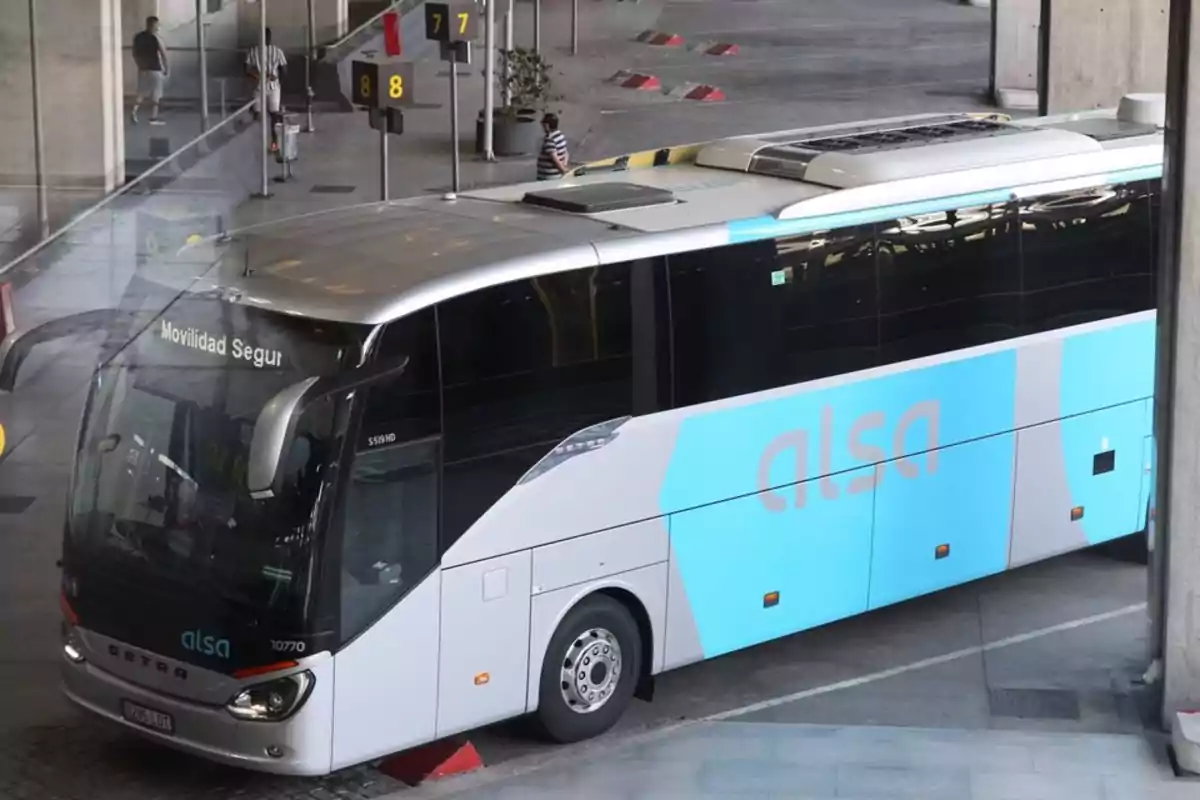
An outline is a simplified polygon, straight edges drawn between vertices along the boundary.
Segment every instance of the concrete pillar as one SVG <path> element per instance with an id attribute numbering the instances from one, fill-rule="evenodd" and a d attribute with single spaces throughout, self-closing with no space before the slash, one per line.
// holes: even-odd
<path id="1" fill-rule="evenodd" d="M 273 43 L 290 54 L 302 54 L 307 48 L 306 28 L 308 16 L 306 0 L 269 0 L 267 8 L 267 24 L 272 29 Z M 318 44 L 326 44 L 348 33 L 348 0 L 318 0 L 314 5 L 316 40 Z M 258 28 L 261 5 L 257 0 L 241 0 L 239 7 L 239 30 L 240 46 L 246 51 L 257 45 Z"/>
<path id="2" fill-rule="evenodd" d="M 1170 727 L 1178 711 L 1200 707 L 1200 491 L 1200 386 L 1200 264 L 1200 13 L 1191 14 L 1191 0 L 1173 0 L 1167 119 L 1167 161 L 1164 175 L 1163 240 L 1164 295 L 1160 301 L 1160 372 L 1158 388 L 1158 505 L 1155 558 L 1166 558 L 1161 573 L 1166 585 L 1159 607 L 1163 674 L 1163 722 Z"/>
<path id="3" fill-rule="evenodd" d="M 58 221 L 80 205 L 80 198 L 92 199 L 119 186 L 124 180 L 124 118 L 122 96 L 123 65 L 121 55 L 121 0 L 36 0 L 39 74 L 44 145 L 45 183 L 50 189 L 51 216 Z M 5 0 L 0 21 L 0 92 L 5 110 L 0 115 L 0 190 L 8 201 L 16 200 L 25 218 L 34 210 L 23 198 L 36 185 L 28 8 L 27 0 Z"/>
<path id="4" fill-rule="evenodd" d="M 1167 10 L 1169 0 L 1042 0 L 1039 91 L 1042 112 L 1051 114 L 1114 107 L 1125 93 L 1164 92 L 1166 78 Z"/>
<path id="5" fill-rule="evenodd" d="M 1042 0 L 997 0 L 992 5 L 992 36 L 991 89 L 995 101 L 1001 108 L 1022 109 L 1037 109 L 1039 39 L 1041 26 Z"/>

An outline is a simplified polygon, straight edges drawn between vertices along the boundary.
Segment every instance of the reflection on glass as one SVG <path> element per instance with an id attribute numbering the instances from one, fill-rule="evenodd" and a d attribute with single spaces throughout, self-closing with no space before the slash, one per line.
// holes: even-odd
<path id="1" fill-rule="evenodd" d="M 336 331 L 207 298 L 190 298 L 174 304 L 99 369 L 93 384 L 73 483 L 66 549 L 74 573 L 106 598 L 103 607 L 114 611 L 151 605 L 161 625 L 182 629 L 200 621 L 221 626 L 221 635 L 265 642 L 264 629 L 298 637 L 307 631 L 312 587 L 309 578 L 314 551 L 312 519 L 328 461 L 334 410 L 331 402 L 313 404 L 299 419 L 292 448 L 284 455 L 285 491 L 271 500 L 251 500 L 246 487 L 247 462 L 255 423 L 263 406 L 279 391 L 311 375 L 335 372 L 343 352 Z M 154 632 L 133 625 L 118 637 L 135 644 Z M 87 610 L 86 590 L 80 606 Z"/>

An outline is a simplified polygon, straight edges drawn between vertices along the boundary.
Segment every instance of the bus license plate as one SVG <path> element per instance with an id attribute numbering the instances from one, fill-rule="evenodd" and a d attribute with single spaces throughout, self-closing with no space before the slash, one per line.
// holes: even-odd
<path id="1" fill-rule="evenodd" d="M 122 700 L 122 713 L 125 719 L 146 728 L 168 734 L 174 734 L 174 721 L 171 715 L 136 704 L 126 700 Z"/>

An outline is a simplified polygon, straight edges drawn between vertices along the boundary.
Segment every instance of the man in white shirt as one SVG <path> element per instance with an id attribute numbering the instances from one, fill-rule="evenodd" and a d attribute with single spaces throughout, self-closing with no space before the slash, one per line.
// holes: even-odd
<path id="1" fill-rule="evenodd" d="M 265 32 L 266 50 L 264 58 L 261 46 L 255 46 L 248 55 L 246 62 L 248 72 L 256 84 L 255 93 L 256 99 L 254 108 L 255 118 L 262 113 L 257 85 L 261 72 L 266 72 L 266 96 L 267 112 L 270 116 L 271 152 L 277 151 L 279 146 L 276 137 L 275 125 L 282 122 L 281 93 L 280 73 L 287 67 L 286 57 L 281 49 L 272 44 L 272 31 L 268 27 Z"/>

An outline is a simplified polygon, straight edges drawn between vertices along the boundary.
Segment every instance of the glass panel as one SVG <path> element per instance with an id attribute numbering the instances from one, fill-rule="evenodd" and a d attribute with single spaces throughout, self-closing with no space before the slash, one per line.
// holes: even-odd
<path id="1" fill-rule="evenodd" d="M 175 303 L 99 369 L 90 396 L 72 491 L 66 550 L 67 567 L 80 589 L 75 608 L 87 626 L 157 652 L 196 662 L 214 654 L 191 652 L 180 634 L 200 629 L 231 644 L 218 669 L 272 658 L 269 638 L 305 639 L 319 634 L 309 580 L 316 538 L 314 515 L 333 447 L 334 405 L 330 400 L 311 405 L 300 418 L 292 450 L 283 457 L 287 477 L 281 496 L 262 501 L 250 498 L 245 482 L 250 443 L 259 412 L 277 392 L 307 377 L 336 373 L 347 349 L 345 328 L 298 320 L 227 303 L 211 296 L 190 296 Z"/>
<path id="2" fill-rule="evenodd" d="M 342 642 L 353 638 L 390 608 L 434 568 L 438 560 L 437 537 L 438 502 L 437 441 L 431 440 L 385 447 L 357 454 L 343 504 L 342 599 Z"/>
<path id="3" fill-rule="evenodd" d="M 1144 182 L 1034 198 L 1021 207 L 1021 238 L 1024 288 L 1023 309 L 1025 332 L 1036 332 L 1130 313 L 1154 307 L 1154 240 L 1149 193 Z"/>
<path id="4" fill-rule="evenodd" d="M 440 432 L 440 402 L 437 333 L 432 308 L 389 324 L 379 342 L 375 359 L 388 361 L 407 356 L 408 362 L 402 374 L 397 378 L 371 388 L 365 397 L 365 408 L 358 438 L 358 450 L 367 450 L 381 445 L 401 443 L 434 435 Z"/>
<path id="5" fill-rule="evenodd" d="M 879 235 L 880 334 L 883 364 L 951 351 L 1014 337 L 1020 333 L 1020 266 L 1015 209 L 1005 204 L 931 213 L 904 219 L 882 226 Z"/>
<path id="6" fill-rule="evenodd" d="M 545 454 L 572 433 L 594 424 L 632 414 L 633 378 L 630 273 L 628 264 L 543 276 L 490 288 L 442 303 L 438 311 L 442 351 L 445 425 L 445 545 L 451 543 Z"/>
<path id="7" fill-rule="evenodd" d="M 671 315 L 674 331 L 677 406 L 701 403 L 867 368 L 877 363 L 877 308 L 873 228 L 864 226 L 683 254 L 670 257 Z"/>

